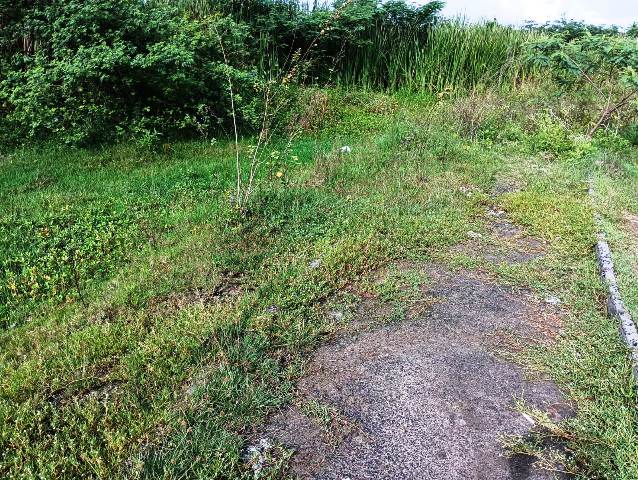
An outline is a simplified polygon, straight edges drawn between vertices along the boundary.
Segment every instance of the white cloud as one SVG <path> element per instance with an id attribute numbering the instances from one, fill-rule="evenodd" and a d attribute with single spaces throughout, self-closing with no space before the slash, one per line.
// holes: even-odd
<path id="1" fill-rule="evenodd" d="M 520 24 L 527 20 L 542 22 L 560 19 L 561 17 L 572 18 L 595 24 L 614 24 L 626 26 L 638 21 L 638 0 L 516 0 L 512 1 L 504 0 L 448 0 L 443 13 L 447 16 L 464 15 L 471 20 L 486 19 L 496 19 L 505 23 Z"/>

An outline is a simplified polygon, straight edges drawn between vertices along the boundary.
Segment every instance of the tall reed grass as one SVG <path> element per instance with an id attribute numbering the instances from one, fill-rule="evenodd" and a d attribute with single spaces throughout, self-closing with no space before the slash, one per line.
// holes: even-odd
<path id="1" fill-rule="evenodd" d="M 462 19 L 443 21 L 430 28 L 427 34 L 409 29 L 376 29 L 370 32 L 369 41 L 365 47 L 346 52 L 340 61 L 335 78 L 336 83 L 345 87 L 361 86 L 373 89 L 428 91 L 437 92 L 462 89 L 470 89 L 482 84 L 497 86 L 513 85 L 531 73 L 522 60 L 522 46 L 536 34 L 531 32 L 500 25 L 493 22 L 471 24 Z"/>

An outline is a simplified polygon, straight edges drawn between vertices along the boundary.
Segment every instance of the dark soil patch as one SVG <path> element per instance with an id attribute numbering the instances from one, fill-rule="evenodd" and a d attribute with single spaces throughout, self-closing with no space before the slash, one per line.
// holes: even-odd
<path id="1" fill-rule="evenodd" d="M 625 221 L 629 232 L 634 240 L 638 243 L 638 215 L 635 215 L 627 213 L 625 216 Z"/>
<path id="2" fill-rule="evenodd" d="M 175 312 L 187 307 L 194 305 L 213 305 L 237 296 L 241 294 L 242 290 L 241 284 L 235 278 L 221 283 L 213 289 L 209 290 L 201 289 L 193 289 L 182 292 L 173 293 L 166 295 L 152 298 L 148 301 L 147 310 L 152 315 L 166 315 L 167 312 Z"/>
<path id="3" fill-rule="evenodd" d="M 485 236 L 474 234 L 475 238 L 454 247 L 455 251 L 471 256 L 478 256 L 488 262 L 497 264 L 504 263 L 512 265 L 533 261 L 544 257 L 546 253 L 546 246 L 544 242 L 528 235 L 518 226 L 511 222 L 503 210 L 488 210 L 485 216 L 486 220 L 486 228 L 489 235 Z"/>
<path id="4" fill-rule="evenodd" d="M 624 217 L 625 223 L 625 229 L 628 234 L 629 235 L 633 245 L 638 248 L 638 215 L 626 213 Z M 638 262 L 634 266 L 634 271 L 638 276 Z"/>
<path id="5" fill-rule="evenodd" d="M 523 186 L 521 182 L 509 177 L 504 176 L 496 179 L 495 183 L 491 191 L 492 196 L 498 196 L 519 191 Z"/>
<path id="6" fill-rule="evenodd" d="M 352 427 L 342 429 L 343 434 L 328 442 L 322 424 L 293 405 L 273 416 L 256 439 L 265 438 L 295 450 L 291 465 L 292 473 L 303 478 L 328 479 L 549 479 L 551 474 L 537 470 L 531 458 L 507 458 L 501 442 L 503 435 L 527 435 L 532 427 L 529 419 L 515 411 L 515 401 L 520 399 L 559 418 L 564 415 L 563 399 L 556 386 L 545 380 L 530 380 L 523 368 L 498 354 L 494 336 L 506 333 L 533 341 L 548 341 L 548 334 L 557 328 L 555 315 L 548 315 L 529 293 L 500 286 L 483 276 L 466 272 L 453 273 L 441 268 L 427 267 L 427 275 L 432 280 L 425 294 L 438 299 L 427 313 L 400 324 L 388 325 L 342 338 L 319 349 L 309 363 L 308 373 L 298 385 L 300 403 L 310 401 L 329 406 Z M 363 309 L 357 316 L 366 316 Z"/>

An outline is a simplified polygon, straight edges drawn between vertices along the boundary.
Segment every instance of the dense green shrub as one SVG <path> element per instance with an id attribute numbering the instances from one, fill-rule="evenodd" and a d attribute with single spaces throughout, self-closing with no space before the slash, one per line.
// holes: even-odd
<path id="1" fill-rule="evenodd" d="M 2 143 L 22 143 L 52 138 L 74 144 L 95 144 L 133 135 L 145 145 L 158 145 L 163 137 L 226 134 L 233 127 L 229 86 L 231 82 L 240 129 L 259 128 L 264 111 L 263 100 L 266 89 L 297 82 L 321 84 L 336 83 L 389 88 L 405 87 L 418 50 L 425 42 L 443 4 L 438 0 L 416 8 L 402 1 L 350 0 L 311 10 L 296 0 L 203 1 L 199 0 L 23 0 L 10 3 L 0 0 L 0 121 Z"/>
<path id="2" fill-rule="evenodd" d="M 559 121 L 546 112 L 539 117 L 535 131 L 531 135 L 528 142 L 533 152 L 543 152 L 557 157 L 571 152 L 575 146 L 568 129 Z"/>
<path id="3" fill-rule="evenodd" d="M 260 71 L 280 73 L 295 70 L 304 82 L 387 90 L 440 91 L 447 88 L 470 89 L 482 82 L 491 84 L 513 83 L 520 78 L 521 64 L 518 59 L 522 44 L 535 34 L 490 22 L 473 25 L 458 20 L 442 21 L 439 16 L 444 2 L 432 1 L 416 7 L 403 0 L 338 0 L 328 7 L 319 7 L 308 11 L 306 3 L 295 0 L 246 0 L 239 2 L 223 0 L 177 0 L 178 4 L 188 13 L 199 18 L 217 10 L 231 16 L 237 22 L 248 25 L 252 33 L 247 48 L 256 55 L 254 60 Z M 163 3 L 171 0 L 156 0 Z"/>
<path id="4" fill-rule="evenodd" d="M 226 18 L 217 16 L 199 20 L 189 19 L 174 8 L 167 6 L 148 7 L 135 0 L 53 0 L 44 5 L 36 5 L 17 22 L 32 35 L 33 51 L 16 51 L 4 65 L 9 70 L 0 84 L 0 103 L 2 107 L 3 129 L 13 137 L 5 140 L 20 141 L 54 136 L 67 142 L 80 144 L 106 141 L 131 133 L 141 136 L 156 132 L 167 134 L 229 125 L 229 93 L 227 73 L 231 75 L 236 90 L 241 93 L 237 98 L 241 118 L 247 122 L 253 118 L 258 100 L 258 80 L 247 66 L 243 47 L 247 29 Z M 220 36 L 230 65 L 226 67 L 221 49 Z"/>
<path id="5" fill-rule="evenodd" d="M 628 125 L 622 129 L 621 133 L 623 137 L 633 145 L 638 147 L 638 124 L 634 123 Z"/>
<path id="6" fill-rule="evenodd" d="M 519 61 L 520 46 L 530 37 L 529 33 L 491 23 L 470 26 L 458 21 L 439 22 L 443 2 L 436 0 L 417 7 L 400 0 L 340 0 L 312 8 L 297 0 L 87 0 L 21 0 L 0 8 L 0 142 L 23 143 L 51 138 L 74 144 L 97 144 L 132 136 L 144 147 L 155 147 L 176 136 L 208 136 L 228 134 L 234 126 L 230 95 L 232 85 L 239 128 L 247 131 L 289 124 L 295 84 L 436 92 L 471 89 L 485 82 L 491 85 L 514 84 L 524 74 Z M 268 122 L 264 122 L 265 98 L 269 98 Z M 271 100 L 277 96 L 277 107 Z"/>
<path id="7" fill-rule="evenodd" d="M 577 92 L 581 95 L 586 94 L 595 101 L 595 115 L 585 120 L 589 123 L 587 133 L 591 136 L 602 128 L 606 128 L 615 120 L 621 125 L 634 114 L 638 92 L 638 44 L 635 39 L 628 36 L 593 35 L 586 33 L 579 37 L 568 40 L 560 34 L 541 38 L 528 44 L 528 60 L 535 66 L 546 70 L 557 84 L 566 91 Z"/>
<path id="8" fill-rule="evenodd" d="M 255 56 L 255 61 L 262 71 L 288 71 L 299 67 L 297 54 L 306 62 L 304 73 L 308 79 L 347 84 L 354 83 L 377 87 L 396 87 L 397 80 L 406 74 L 406 62 L 415 61 L 415 52 L 426 43 L 431 27 L 436 24 L 443 2 L 436 0 L 417 7 L 400 0 L 336 0 L 328 7 L 325 3 L 310 10 L 307 3 L 296 0 L 245 0 L 238 2 L 223 0 L 177 0 L 177 4 L 192 15 L 201 17 L 216 11 L 230 16 L 237 22 L 248 25 L 252 33 L 247 47 Z M 171 0 L 157 0 L 169 4 Z"/>

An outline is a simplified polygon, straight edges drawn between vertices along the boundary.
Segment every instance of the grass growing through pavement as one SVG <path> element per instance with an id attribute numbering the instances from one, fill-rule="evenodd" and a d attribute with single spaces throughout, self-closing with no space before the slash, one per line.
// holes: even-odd
<path id="1" fill-rule="evenodd" d="M 578 413 L 559 425 L 539 418 L 546 428 L 545 436 L 565 442 L 567 455 L 566 469 L 578 478 L 602 478 L 625 479 L 635 478 L 638 472 L 632 459 L 638 452 L 638 424 L 636 390 L 626 349 L 619 339 L 617 325 L 605 315 L 605 294 L 601 287 L 593 252 L 594 235 L 593 210 L 588 198 L 587 183 L 594 159 L 549 161 L 536 157 L 533 163 L 534 174 L 529 173 L 519 192 L 503 194 L 498 204 L 530 232 L 548 241 L 549 251 L 543 262 L 492 269 L 502 280 L 533 288 L 541 297 L 556 296 L 562 301 L 561 308 L 565 308 L 564 332 L 555 345 L 531 347 L 522 356 L 523 362 L 533 371 L 544 373 L 557 382 Z"/>
<path id="2" fill-rule="evenodd" d="M 253 474 L 240 458 L 244 436 L 274 408 L 290 400 L 294 382 L 302 370 L 304 356 L 336 327 L 324 307 L 340 290 L 395 259 L 452 261 L 448 249 L 467 238 L 467 230 L 480 231 L 485 207 L 498 205 L 520 224 L 551 244 L 546 262 L 492 270 L 503 281 L 527 285 L 540 293 L 558 294 L 569 311 L 565 336 L 555 347 L 530 354 L 536 368 L 547 372 L 578 405 L 579 415 L 562 425 L 572 455 L 569 466 L 588 478 L 637 478 L 632 461 L 638 441 L 635 395 L 624 350 L 613 325 L 604 317 L 592 250 L 594 228 L 584 182 L 591 163 L 575 143 L 556 152 L 541 149 L 556 131 L 546 120 L 524 130 L 525 120 L 511 117 L 531 111 L 519 97 L 506 99 L 515 106 L 505 111 L 494 96 L 480 112 L 478 129 L 467 104 L 416 101 L 409 96 L 345 95 L 330 91 L 331 121 L 324 129 L 295 140 L 288 161 L 264 170 L 247 217 L 239 218 L 228 207 L 233 181 L 233 151 L 227 144 L 186 143 L 160 154 L 121 146 L 94 152 L 53 149 L 16 151 L 1 159 L 0 182 L 3 323 L 0 344 L 0 474 L 9 477 L 251 478 Z M 274 458 L 264 478 L 282 476 L 286 463 Z M 515 191 L 500 193 L 493 187 L 502 181 L 518 184 Z M 350 155 L 338 152 L 344 143 L 353 147 Z M 390 284 L 381 293 L 393 295 Z"/>

